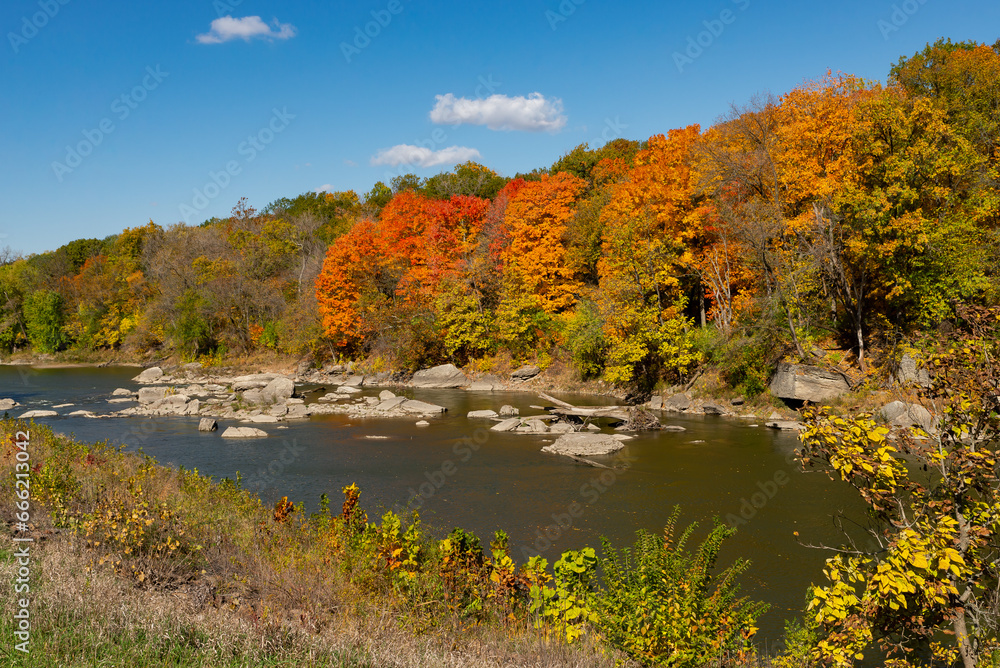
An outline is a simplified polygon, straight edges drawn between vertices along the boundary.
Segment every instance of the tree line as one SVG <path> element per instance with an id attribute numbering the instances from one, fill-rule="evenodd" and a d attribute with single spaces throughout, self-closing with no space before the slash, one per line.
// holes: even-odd
<path id="1" fill-rule="evenodd" d="M 719 363 L 727 380 L 751 395 L 762 390 L 773 361 L 787 354 L 807 360 L 818 345 L 844 348 L 863 372 L 876 351 L 954 319 L 957 304 L 990 305 L 997 303 L 1000 46 L 942 40 L 892 66 L 886 84 L 832 72 L 780 96 L 762 95 L 733 108 L 708 129 L 693 125 L 640 141 L 617 139 L 597 149 L 581 144 L 547 168 L 508 178 L 472 161 L 424 180 L 409 173 L 367 192 L 308 193 L 254 210 L 242 199 L 229 217 L 193 226 L 147 224 L 101 240 L 82 238 L 47 254 L 0 257 L 0 347 L 50 352 L 69 348 L 171 349 L 190 359 L 263 349 L 320 360 L 349 357 L 400 370 L 447 361 L 487 368 L 501 361 L 570 359 L 582 376 L 643 387 L 685 377 L 701 364 Z"/>

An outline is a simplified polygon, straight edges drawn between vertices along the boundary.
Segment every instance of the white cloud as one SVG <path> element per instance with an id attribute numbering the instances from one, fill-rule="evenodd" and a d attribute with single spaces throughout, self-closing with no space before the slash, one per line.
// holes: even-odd
<path id="1" fill-rule="evenodd" d="M 249 41 L 253 38 L 259 38 L 268 40 L 277 39 L 288 39 L 296 35 L 296 29 L 290 24 L 281 24 L 275 18 L 272 25 L 265 24 L 259 16 L 251 16 L 240 18 L 226 16 L 212 20 L 210 32 L 196 36 L 197 41 L 202 44 L 216 44 L 238 39 Z"/>
<path id="2" fill-rule="evenodd" d="M 333 190 L 333 186 L 330 184 L 324 184 L 324 185 L 314 190 L 314 192 L 318 194 L 319 193 L 331 191 Z"/>
<path id="3" fill-rule="evenodd" d="M 478 150 L 466 147 L 453 146 L 435 151 L 414 145 L 400 144 L 387 149 L 381 149 L 371 160 L 371 165 L 386 165 L 397 166 L 403 164 L 419 167 L 429 167 L 447 164 L 454 164 L 480 158 L 481 156 Z"/>
<path id="4" fill-rule="evenodd" d="M 457 98 L 451 93 L 436 96 L 437 101 L 429 117 L 435 123 L 452 125 L 465 124 L 484 125 L 493 130 L 550 131 L 557 131 L 565 126 L 567 119 L 562 113 L 562 103 L 560 99 L 546 99 L 542 94 L 535 92 L 526 97 L 522 96 L 512 97 L 496 94 L 484 99 Z"/>

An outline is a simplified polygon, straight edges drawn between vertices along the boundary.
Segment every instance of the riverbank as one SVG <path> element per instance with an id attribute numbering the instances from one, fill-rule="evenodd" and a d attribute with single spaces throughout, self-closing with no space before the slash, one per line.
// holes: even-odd
<path id="1" fill-rule="evenodd" d="M 441 541 L 428 537 L 418 521 L 389 514 L 372 524 L 357 504 L 361 490 L 349 485 L 339 512 L 326 506 L 310 516 L 284 498 L 272 509 L 230 480 L 214 481 L 195 472 L 160 467 L 149 459 L 101 444 L 87 445 L 59 436 L 44 428 L 6 420 L 0 424 L 0 471 L 12 474 L 20 451 L 40 470 L 33 474 L 26 527 L 16 523 L 14 490 L 10 484 L 0 486 L 0 515 L 7 546 L 12 538 L 30 539 L 28 555 L 18 560 L 11 549 L 0 549 L 0 569 L 11 582 L 23 566 L 30 581 L 28 656 L 12 652 L 16 665 L 88 666 L 97 664 L 215 666 L 269 665 L 394 666 L 518 666 L 531 667 L 638 666 L 622 652 L 600 640 L 602 623 L 597 617 L 550 615 L 548 603 L 535 610 L 528 585 L 538 585 L 560 602 L 567 595 L 546 585 L 552 577 L 536 565 L 517 568 L 509 560 L 505 535 L 499 531 L 488 546 L 458 529 Z M 14 638 L 18 602 L 4 597 L 0 631 Z M 585 610 L 600 603 L 598 587 L 574 603 Z M 758 665 L 751 650 L 728 666 Z M 739 645 L 743 627 L 718 630 Z M 712 661 L 711 642 L 693 649 Z"/>

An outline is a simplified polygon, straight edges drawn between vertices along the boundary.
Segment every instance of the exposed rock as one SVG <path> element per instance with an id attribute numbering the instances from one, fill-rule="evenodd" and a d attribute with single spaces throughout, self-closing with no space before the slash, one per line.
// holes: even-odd
<path id="1" fill-rule="evenodd" d="M 563 435 L 552 444 L 543 448 L 542 452 L 576 456 L 590 456 L 611 454 L 623 448 L 623 444 L 611 435 L 598 434 L 574 433 Z"/>
<path id="2" fill-rule="evenodd" d="M 548 429 L 547 425 L 541 420 L 537 419 L 529 419 L 525 421 L 524 426 L 528 427 L 531 433 L 547 433 Z"/>
<path id="3" fill-rule="evenodd" d="M 477 410 L 468 412 L 467 418 L 472 419 L 488 419 L 497 418 L 498 414 L 492 410 Z"/>
<path id="4" fill-rule="evenodd" d="M 622 442 L 635 439 L 635 437 L 630 435 L 622 434 L 615 434 L 610 437 L 616 440 Z"/>
<path id="5" fill-rule="evenodd" d="M 199 414 L 201 407 L 199 399 L 193 399 L 188 403 L 184 409 L 184 413 L 187 415 L 195 415 Z"/>
<path id="6" fill-rule="evenodd" d="M 919 366 L 917 361 L 908 353 L 905 353 L 900 361 L 898 370 L 895 375 L 895 379 L 898 384 L 906 386 L 915 385 L 923 387 L 929 387 L 931 383 L 930 375 L 927 369 Z"/>
<path id="7" fill-rule="evenodd" d="M 521 422 L 519 418 L 509 418 L 500 422 L 492 427 L 491 430 L 499 432 L 508 432 L 513 430 L 520 426 Z"/>
<path id="8" fill-rule="evenodd" d="M 277 417 L 263 414 L 254 415 L 249 418 L 249 421 L 253 423 L 276 423 L 280 420 Z"/>
<path id="9" fill-rule="evenodd" d="M 515 381 L 525 381 L 535 377 L 542 371 L 537 365 L 525 365 L 511 373 L 511 379 Z"/>
<path id="10" fill-rule="evenodd" d="M 59 415 L 56 411 L 48 410 L 31 410 L 20 415 L 18 419 L 28 419 L 44 417 L 51 417 Z"/>
<path id="11" fill-rule="evenodd" d="M 772 411 L 768 418 L 771 421 L 780 420 L 784 419 L 782 415 L 776 411 Z"/>
<path id="12" fill-rule="evenodd" d="M 242 392 L 242 397 L 245 402 L 253 404 L 258 404 L 263 403 L 263 396 L 262 389 L 255 388 L 251 389 L 248 389 Z"/>
<path id="13" fill-rule="evenodd" d="M 212 418 L 202 418 L 199 423 L 199 431 L 208 432 L 212 432 L 217 430 L 218 424 L 216 420 Z"/>
<path id="14" fill-rule="evenodd" d="M 770 421 L 766 423 L 766 427 L 779 430 L 796 431 L 805 429 L 805 425 L 797 421 L 789 420 L 778 420 L 774 421 Z"/>
<path id="15" fill-rule="evenodd" d="M 511 417 L 519 415 L 519 409 L 509 405 L 503 405 L 499 412 L 499 417 Z"/>
<path id="16" fill-rule="evenodd" d="M 361 387 L 364 383 L 364 376 L 358 375 L 353 375 L 346 378 L 343 384 L 348 387 L 355 388 Z"/>
<path id="17" fill-rule="evenodd" d="M 250 427 L 229 427 L 222 433 L 222 438 L 254 438 L 267 437 L 267 432 L 262 430 Z"/>
<path id="18" fill-rule="evenodd" d="M 674 412 L 682 412 L 688 410 L 691 406 L 691 400 L 686 394 L 676 394 L 664 399 L 662 405 L 663 410 Z"/>
<path id="19" fill-rule="evenodd" d="M 411 383 L 413 387 L 426 388 L 455 388 L 464 386 L 468 384 L 468 379 L 461 370 L 451 364 L 446 364 L 416 372 L 413 377 Z"/>
<path id="20" fill-rule="evenodd" d="M 9 398 L 0 400 L 0 410 L 9 410 L 19 405 L 17 402 Z"/>
<path id="21" fill-rule="evenodd" d="M 421 414 L 433 414 L 446 412 L 447 408 L 432 404 L 415 400 L 406 400 L 398 407 L 406 413 Z"/>
<path id="22" fill-rule="evenodd" d="M 138 396 L 138 402 L 141 404 L 151 404 L 164 398 L 166 394 L 166 387 L 145 387 L 139 389 Z"/>
<path id="23" fill-rule="evenodd" d="M 231 385 L 234 392 L 239 392 L 254 389 L 262 389 L 268 385 L 279 374 L 267 373 L 261 374 L 254 374 L 236 377 L 232 381 Z"/>
<path id="24" fill-rule="evenodd" d="M 770 384 L 770 390 L 773 395 L 779 398 L 814 402 L 819 403 L 836 398 L 850 389 L 850 384 L 844 375 L 838 372 L 833 372 L 811 366 L 785 363 L 780 363 L 776 373 Z"/>
<path id="25" fill-rule="evenodd" d="M 665 425 L 661 427 L 661 431 L 682 432 L 686 431 L 685 427 L 677 425 Z"/>
<path id="26" fill-rule="evenodd" d="M 600 431 L 600 427 L 591 423 L 592 424 L 587 424 L 585 428 L 589 431 L 594 432 L 598 432 Z"/>
<path id="27" fill-rule="evenodd" d="M 558 434 L 573 433 L 577 431 L 572 424 L 565 422 L 559 422 L 554 424 L 549 427 L 549 431 L 552 433 L 560 433 Z"/>
<path id="28" fill-rule="evenodd" d="M 917 426 L 929 433 L 934 430 L 936 421 L 933 415 L 925 408 L 918 404 L 910 404 L 900 401 L 893 401 L 881 408 L 879 412 L 890 425 L 904 427 Z"/>
<path id="29" fill-rule="evenodd" d="M 427 421 L 425 420 L 421 420 L 415 423 L 415 425 L 419 427 L 423 427 L 428 426 L 431 424 Z"/>
<path id="30" fill-rule="evenodd" d="M 310 409 L 303 405 L 288 405 L 288 411 L 285 415 L 286 419 L 296 419 L 307 418 L 311 413 Z"/>
<path id="31" fill-rule="evenodd" d="M 161 379 L 164 375 L 162 369 L 159 367 L 150 367 L 143 371 L 133 379 L 134 382 L 141 383 L 155 383 Z"/>
<path id="32" fill-rule="evenodd" d="M 739 397 L 734 398 L 730 401 L 730 405 L 735 406 L 742 406 L 745 402 L 745 398 L 741 396 Z"/>
<path id="33" fill-rule="evenodd" d="M 663 408 L 663 397 L 660 395 L 653 395 L 647 405 L 651 409 L 658 410 Z"/>
<path id="34" fill-rule="evenodd" d="M 134 397 L 119 397 L 113 398 L 108 400 L 108 403 L 128 403 L 135 402 L 137 399 Z"/>
<path id="35" fill-rule="evenodd" d="M 362 390 L 358 388 L 353 386 L 343 385 L 336 390 L 336 393 L 342 395 L 349 395 L 358 394 L 362 392 Z"/>
<path id="36" fill-rule="evenodd" d="M 707 402 L 702 404 L 701 408 L 703 413 L 707 415 L 725 415 L 726 413 L 725 409 L 717 404 L 711 402 Z"/>
<path id="37" fill-rule="evenodd" d="M 93 413 L 94 412 L 83 410 L 78 410 L 67 414 L 71 417 L 76 417 L 97 418 L 98 416 Z"/>
<path id="38" fill-rule="evenodd" d="M 472 383 L 469 387 L 469 391 L 493 391 L 496 387 L 493 383 L 480 381 L 477 381 Z"/>
<path id="39" fill-rule="evenodd" d="M 118 388 L 111 393 L 113 397 L 131 396 L 135 396 L 135 392 L 131 390 L 123 388 Z"/>
<path id="40" fill-rule="evenodd" d="M 396 398 L 396 394 L 388 390 L 384 390 L 379 393 L 379 400 L 385 401 L 391 399 Z"/>
<path id="41" fill-rule="evenodd" d="M 270 381 L 261 391 L 261 395 L 262 403 L 269 404 L 275 404 L 283 402 L 289 399 L 294 392 L 294 382 L 286 377 L 280 376 Z"/>
<path id="42" fill-rule="evenodd" d="M 393 396 L 392 398 L 385 399 L 375 406 L 375 410 L 383 412 L 388 412 L 397 408 L 407 401 L 406 397 Z"/>

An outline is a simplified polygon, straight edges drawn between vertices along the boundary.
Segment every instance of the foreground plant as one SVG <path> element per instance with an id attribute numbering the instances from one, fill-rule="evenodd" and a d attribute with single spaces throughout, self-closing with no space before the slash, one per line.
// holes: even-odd
<path id="1" fill-rule="evenodd" d="M 864 540 L 853 540 L 826 564 L 827 585 L 815 588 L 809 610 L 823 627 L 812 656 L 836 667 L 853 665 L 875 643 L 891 657 L 889 666 L 912 666 L 924 655 L 948 666 L 959 659 L 966 668 L 999 663 L 997 584 L 1000 580 L 998 537 L 1000 530 L 1000 479 L 996 449 L 1000 441 L 1000 378 L 996 363 L 999 309 L 959 308 L 961 330 L 927 361 L 936 378 L 926 397 L 940 404 L 942 417 L 932 436 L 919 429 L 892 431 L 869 417 L 841 418 L 819 409 L 807 415 L 808 427 L 801 435 L 803 464 L 824 463 L 832 473 L 856 488 L 870 509 Z"/>

